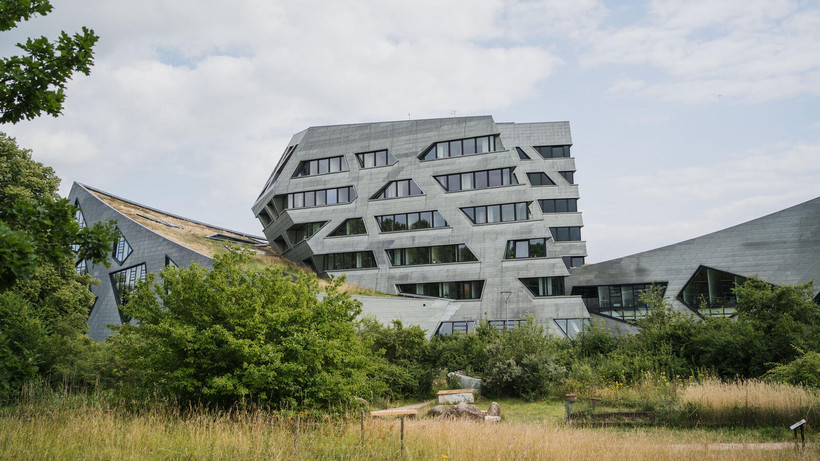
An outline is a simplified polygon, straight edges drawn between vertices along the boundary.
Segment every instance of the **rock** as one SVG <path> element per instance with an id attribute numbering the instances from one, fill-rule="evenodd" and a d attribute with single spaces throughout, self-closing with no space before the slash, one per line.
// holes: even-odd
<path id="1" fill-rule="evenodd" d="M 499 416 L 489 416 L 489 415 L 484 417 L 485 422 L 499 422 L 501 421 L 501 417 Z"/>
<path id="2" fill-rule="evenodd" d="M 436 405 L 427 412 L 428 416 L 440 416 L 445 413 L 448 409 L 448 405 Z"/>
<path id="3" fill-rule="evenodd" d="M 455 378 L 458 383 L 459 387 L 469 389 L 473 389 L 480 390 L 482 385 L 482 381 L 481 379 L 468 376 L 465 375 L 460 372 L 451 372 L 447 376 Z"/>
<path id="4" fill-rule="evenodd" d="M 501 416 L 500 407 L 498 403 L 496 402 L 492 402 L 488 410 L 487 411 L 487 416 L 496 416 L 500 417 Z"/>
<path id="5" fill-rule="evenodd" d="M 463 402 L 449 408 L 437 418 L 440 420 L 449 419 L 465 419 L 477 421 L 484 421 L 484 416 L 482 411 L 475 406 Z"/>

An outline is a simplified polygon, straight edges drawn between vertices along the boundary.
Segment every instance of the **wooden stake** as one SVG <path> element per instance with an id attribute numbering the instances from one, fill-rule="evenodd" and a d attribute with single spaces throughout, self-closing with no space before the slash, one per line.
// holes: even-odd
<path id="1" fill-rule="evenodd" d="M 404 458 L 405 452 L 405 416 L 403 415 L 400 417 L 401 421 L 401 427 L 400 432 L 401 430 L 401 457 Z"/>
<path id="2" fill-rule="evenodd" d="M 364 446 L 365 436 L 365 434 L 364 429 L 365 431 L 364 421 L 365 411 L 361 410 L 360 416 L 361 440 L 361 445 Z"/>
<path id="3" fill-rule="evenodd" d="M 299 430 L 300 420 L 300 416 L 297 412 L 296 420 L 294 426 L 294 458 L 298 457 L 298 446 Z"/>

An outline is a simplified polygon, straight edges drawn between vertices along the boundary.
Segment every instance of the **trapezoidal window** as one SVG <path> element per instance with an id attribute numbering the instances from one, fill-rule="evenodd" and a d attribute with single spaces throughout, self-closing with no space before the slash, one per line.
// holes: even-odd
<path id="1" fill-rule="evenodd" d="M 397 161 L 393 155 L 389 153 L 387 149 L 377 151 L 362 153 L 357 153 L 356 156 L 361 168 L 370 168 L 386 166 L 390 166 L 396 163 Z"/>
<path id="2" fill-rule="evenodd" d="M 549 177 L 546 173 L 540 172 L 535 172 L 533 173 L 527 173 L 528 178 L 532 186 L 552 186 L 557 185 Z"/>
<path id="3" fill-rule="evenodd" d="M 543 213 L 556 213 L 577 212 L 577 198 L 570 198 L 568 199 L 539 199 L 538 202 Z"/>
<path id="4" fill-rule="evenodd" d="M 575 241 L 581 241 L 581 227 L 577 226 L 570 226 L 566 227 L 550 227 L 554 242 Z"/>
<path id="5" fill-rule="evenodd" d="M 559 171 L 559 173 L 569 184 L 573 185 L 575 184 L 574 179 L 574 175 L 575 171 Z"/>
<path id="6" fill-rule="evenodd" d="M 131 247 L 123 235 L 120 233 L 118 238 L 114 245 L 112 253 L 112 256 L 121 266 L 124 262 L 132 252 L 132 248 Z"/>
<path id="7" fill-rule="evenodd" d="M 358 269 L 375 268 L 377 267 L 374 255 L 372 251 L 360 251 L 356 252 L 350 252 L 326 254 L 316 256 L 323 256 L 324 262 L 324 270 L 328 271 L 333 270 Z"/>
<path id="8" fill-rule="evenodd" d="M 440 264 L 462 262 L 474 262 L 478 260 L 465 244 L 453 244 L 451 245 L 445 245 L 391 249 L 386 250 L 389 260 L 393 266 L 404 266 L 434 264 Z"/>
<path id="9" fill-rule="evenodd" d="M 434 144 L 420 155 L 419 159 L 423 161 L 446 158 L 480 154 L 504 150 L 497 136 L 493 135 L 485 136 L 447 141 L 438 142 Z"/>
<path id="10" fill-rule="evenodd" d="M 622 285 L 576 286 L 572 290 L 571 295 L 580 295 L 586 307 L 589 312 L 622 321 L 631 323 L 646 316 L 648 312 L 648 308 L 641 295 L 653 286 L 660 287 L 662 297 L 667 287 L 667 282 L 655 282 L 651 283 L 645 283 Z"/>
<path id="11" fill-rule="evenodd" d="M 75 200 L 75 205 L 76 209 L 74 213 L 74 218 L 77 222 L 81 230 L 82 229 L 87 227 L 85 219 L 78 200 Z M 71 244 L 70 248 L 74 253 L 78 253 L 80 248 L 80 244 Z"/>
<path id="12" fill-rule="evenodd" d="M 706 317 L 730 317 L 736 314 L 735 310 L 737 299 L 734 290 L 738 285 L 742 285 L 746 281 L 745 277 L 704 266 L 700 266 L 678 295 L 678 300 L 700 315 Z"/>
<path id="13" fill-rule="evenodd" d="M 460 173 L 434 176 L 438 183 L 448 192 L 466 190 L 481 189 L 519 184 L 517 179 L 513 171 L 515 167 Z"/>
<path id="14" fill-rule="evenodd" d="M 396 198 L 421 195 L 424 193 L 421 190 L 412 179 L 406 179 L 404 180 L 391 181 L 370 198 L 373 200 Z"/>
<path id="15" fill-rule="evenodd" d="M 520 160 L 531 160 L 531 158 L 524 152 L 522 148 L 518 147 L 514 148 L 516 149 L 518 156 Z"/>
<path id="16" fill-rule="evenodd" d="M 522 283 L 530 292 L 535 297 L 563 296 L 565 294 L 564 285 L 564 277 L 557 276 L 559 277 L 547 277 L 525 278 L 519 279 Z"/>
<path id="17" fill-rule="evenodd" d="M 544 159 L 559 158 L 570 158 L 570 145 L 560 145 L 558 146 L 535 146 L 534 148 Z"/>
<path id="18" fill-rule="evenodd" d="M 287 230 L 289 240 L 295 245 L 303 240 L 308 240 L 320 230 L 328 221 L 317 221 L 319 222 L 314 222 L 295 224 Z"/>
<path id="19" fill-rule="evenodd" d="M 344 222 L 331 232 L 330 236 L 333 237 L 360 235 L 367 233 L 363 218 L 350 218 L 345 220 Z"/>
<path id="20" fill-rule="evenodd" d="M 589 319 L 585 318 L 573 318 L 571 319 L 554 319 L 555 322 L 559 329 L 570 339 L 574 339 L 583 331 L 585 327 L 589 325 Z"/>
<path id="21" fill-rule="evenodd" d="M 406 295 L 412 295 L 442 298 L 460 300 L 474 300 L 481 299 L 481 295 L 483 288 L 484 280 L 477 280 L 475 281 L 437 282 L 425 283 L 403 284 L 397 284 L 398 293 Z"/>
<path id="22" fill-rule="evenodd" d="M 281 197 L 285 200 L 283 204 L 286 209 L 302 208 L 306 208 L 348 203 L 352 202 L 357 196 L 353 186 L 347 186 L 343 187 L 291 193 Z"/>
<path id="23" fill-rule="evenodd" d="M 348 165 L 344 156 L 333 156 L 335 157 L 330 157 L 312 160 L 308 160 L 300 162 L 297 167 L 293 177 L 302 177 L 320 175 L 348 171 Z"/>
<path id="24" fill-rule="evenodd" d="M 448 223 L 436 209 L 432 211 L 427 211 L 376 216 L 375 218 L 379 226 L 380 232 L 392 232 L 449 227 Z"/>
<path id="25" fill-rule="evenodd" d="M 507 222 L 528 220 L 530 216 L 529 211 L 529 202 L 512 203 L 460 208 L 472 223 L 477 224 Z"/>
<path id="26" fill-rule="evenodd" d="M 535 239 L 511 240 L 507 241 L 507 246 L 505 254 L 505 259 L 514 259 L 537 258 L 546 257 L 546 242 L 547 238 L 533 238 Z"/>
<path id="27" fill-rule="evenodd" d="M 129 302 L 129 296 L 139 281 L 145 281 L 147 272 L 145 263 L 111 273 L 110 277 L 118 307 L 125 305 Z M 122 323 L 127 323 L 132 319 L 121 312 L 119 312 Z"/>

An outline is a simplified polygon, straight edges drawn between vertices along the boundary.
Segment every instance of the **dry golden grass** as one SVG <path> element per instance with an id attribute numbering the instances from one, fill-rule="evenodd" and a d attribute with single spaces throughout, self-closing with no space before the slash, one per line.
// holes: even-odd
<path id="1" fill-rule="evenodd" d="M 816 408 L 820 407 L 820 392 L 815 389 L 792 385 L 752 380 L 725 382 L 712 378 L 699 383 L 695 383 L 685 387 L 679 392 L 681 403 L 691 402 L 706 408 L 717 410 L 725 410 L 736 407 L 755 407 L 771 409 L 778 411 L 789 411 L 803 407 Z"/>
<path id="2" fill-rule="evenodd" d="M 294 457 L 293 421 L 265 412 L 242 412 L 230 414 L 215 414 L 198 410 L 188 415 L 166 410 L 145 410 L 137 413 L 107 408 L 103 405 L 85 403 L 73 406 L 45 405 L 23 405 L 0 413 L 0 459 L 294 459 L 399 459 L 399 420 L 366 419 L 365 446 L 360 445 L 360 432 L 357 418 L 303 422 L 300 427 L 298 448 Z M 712 459 L 744 460 L 795 459 L 816 460 L 820 451 L 816 441 L 801 450 L 790 444 L 762 445 L 742 436 L 733 438 L 707 431 L 631 430 L 581 428 L 546 422 L 483 424 L 422 419 L 406 421 L 406 459 L 426 460 L 525 459 L 583 459 L 608 460 L 641 459 L 661 460 Z M 719 446 L 713 444 L 732 441 L 739 444 Z"/>

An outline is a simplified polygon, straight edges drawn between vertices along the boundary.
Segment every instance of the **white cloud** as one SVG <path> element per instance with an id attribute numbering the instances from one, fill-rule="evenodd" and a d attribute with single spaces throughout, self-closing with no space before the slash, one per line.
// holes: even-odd
<path id="1" fill-rule="evenodd" d="M 690 1 L 651 2 L 648 13 L 649 23 L 601 29 L 589 36 L 590 51 L 582 59 L 583 66 L 594 67 L 609 64 L 645 65 L 660 71 L 665 78 L 636 86 L 630 77 L 616 82 L 612 89 L 617 92 L 642 94 L 662 100 L 686 103 L 709 103 L 729 99 L 747 103 L 755 103 L 805 94 L 820 95 L 820 53 L 816 52 L 820 44 L 820 9 L 816 4 L 808 6 L 785 0 L 759 0 L 752 2 L 739 0 L 715 2 L 706 0 Z"/>

